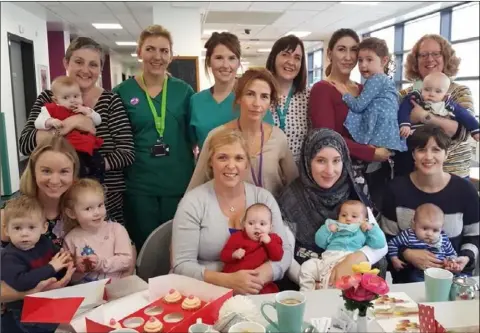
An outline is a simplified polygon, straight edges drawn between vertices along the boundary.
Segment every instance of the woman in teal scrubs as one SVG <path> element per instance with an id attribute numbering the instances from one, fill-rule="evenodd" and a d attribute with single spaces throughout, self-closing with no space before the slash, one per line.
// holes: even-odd
<path id="1" fill-rule="evenodd" d="M 161 224 L 173 218 L 176 208 L 188 185 L 194 169 L 193 144 L 188 135 L 189 113 L 189 101 L 194 92 L 190 85 L 181 80 L 167 75 L 166 70 L 172 59 L 172 39 L 170 33 L 160 25 L 153 25 L 146 28 L 141 34 L 138 42 L 137 53 L 142 62 L 142 73 L 125 81 L 113 90 L 122 98 L 132 126 L 135 152 L 135 162 L 125 170 L 126 191 L 124 205 L 124 213 L 127 230 L 139 250 L 151 232 Z"/>
<path id="2" fill-rule="evenodd" d="M 194 141 L 201 149 L 208 134 L 212 129 L 229 122 L 238 117 L 238 109 L 234 109 L 234 95 L 233 90 L 236 83 L 236 75 L 240 66 L 241 52 L 241 47 L 237 36 L 227 32 L 218 33 L 214 32 L 205 44 L 206 51 L 205 64 L 205 70 L 208 76 L 209 67 L 213 75 L 215 83 L 211 88 L 202 91 L 193 95 L 190 104 L 191 111 L 190 127 L 191 135 Z M 264 119 L 268 124 L 273 124 L 273 118 L 269 112 Z"/>

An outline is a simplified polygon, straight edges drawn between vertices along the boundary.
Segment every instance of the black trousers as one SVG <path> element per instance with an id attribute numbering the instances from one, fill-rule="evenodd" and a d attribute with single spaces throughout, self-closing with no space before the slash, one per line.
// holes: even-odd
<path id="1" fill-rule="evenodd" d="M 97 180 L 103 184 L 105 176 L 105 164 L 103 156 L 99 152 L 98 150 L 94 150 L 93 155 L 87 154 L 89 153 L 81 152 L 77 151 L 77 155 L 79 156 L 80 164 L 80 170 L 79 174 L 80 178 L 93 178 Z"/>

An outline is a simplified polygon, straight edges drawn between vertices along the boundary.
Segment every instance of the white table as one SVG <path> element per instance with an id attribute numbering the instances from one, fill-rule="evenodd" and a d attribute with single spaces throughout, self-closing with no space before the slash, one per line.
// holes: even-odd
<path id="1" fill-rule="evenodd" d="M 327 290 L 322 290 L 306 292 L 305 293 L 307 300 L 304 318 L 307 322 L 312 318 L 329 317 L 333 317 L 344 302 L 340 291 L 336 289 L 329 289 Z M 412 298 L 416 303 L 421 303 L 426 301 L 424 283 L 420 282 L 421 283 L 399 284 L 390 284 L 390 292 L 404 292 Z M 262 303 L 267 301 L 274 302 L 274 294 L 267 294 L 265 295 L 260 295 L 250 296 L 250 297 L 259 309 Z M 369 332 L 384 332 L 375 320 L 370 321 L 368 326 Z M 268 314 L 273 316 L 273 320 L 275 317 L 274 310 L 268 308 Z M 265 319 L 261 324 L 266 325 L 268 324 Z M 478 281 L 479 281 L 479 277 L 473 277 Z"/>

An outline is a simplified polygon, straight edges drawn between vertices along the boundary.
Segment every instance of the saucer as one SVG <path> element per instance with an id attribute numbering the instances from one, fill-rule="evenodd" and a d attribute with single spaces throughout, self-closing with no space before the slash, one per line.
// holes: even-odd
<path id="1" fill-rule="evenodd" d="M 314 326 L 309 323 L 305 321 L 304 321 L 302 325 L 302 329 L 301 332 L 293 332 L 295 333 L 299 333 L 303 332 L 308 328 L 311 326 L 313 329 L 312 331 L 308 331 L 314 333 L 319 333 L 318 331 Z M 269 324 L 266 327 L 266 332 L 269 333 L 280 333 L 273 325 Z"/>

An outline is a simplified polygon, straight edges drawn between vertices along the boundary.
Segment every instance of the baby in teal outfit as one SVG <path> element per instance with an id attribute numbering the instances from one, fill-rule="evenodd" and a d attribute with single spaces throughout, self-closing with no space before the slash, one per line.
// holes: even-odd
<path id="1" fill-rule="evenodd" d="M 354 200 L 348 200 L 341 205 L 338 220 L 327 219 L 324 225 L 321 226 L 315 235 L 315 242 L 320 248 L 325 249 L 321 259 L 314 258 L 309 260 L 302 264 L 299 278 L 301 291 L 314 290 L 316 281 L 320 283 L 321 288 L 328 288 L 329 281 L 332 269 L 349 254 L 358 251 L 364 246 L 368 246 L 374 249 L 378 249 L 383 248 L 386 244 L 386 239 L 384 234 L 376 222 L 373 224 L 368 222 L 368 214 L 366 206 L 360 201 Z"/>

